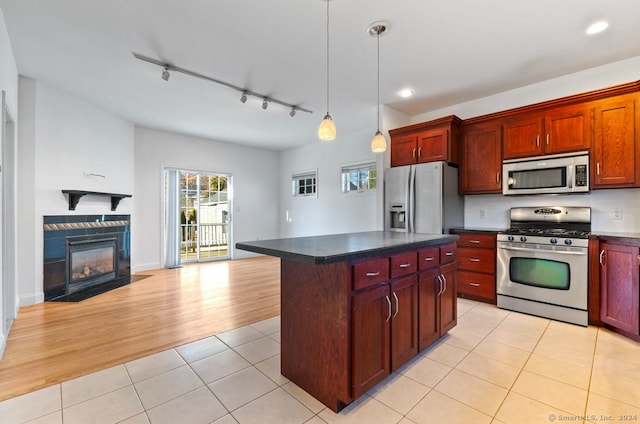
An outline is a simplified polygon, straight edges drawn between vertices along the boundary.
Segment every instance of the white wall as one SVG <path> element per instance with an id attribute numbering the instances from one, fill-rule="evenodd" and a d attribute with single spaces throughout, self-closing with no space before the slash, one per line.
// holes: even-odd
<path id="1" fill-rule="evenodd" d="M 14 248 L 15 242 L 15 231 L 9 231 L 7 227 L 14 227 L 16 218 L 15 209 L 15 189 L 9 189 L 8 184 L 15 186 L 16 177 L 15 160 L 17 146 L 15 140 L 7 140 L 4 146 L 0 145 L 4 152 L 0 152 L 0 163 L 2 167 L 2 175 L 0 179 L 4 185 L 4 190 L 0 189 L 0 193 L 4 193 L 3 210 L 0 210 L 0 225 L 4 219 L 5 229 L 0 246 Z M 7 106 L 12 113 L 12 119 L 17 120 L 18 104 L 18 73 L 2 12 L 0 9 L 0 90 L 5 92 L 5 101 Z M 17 305 L 17 301 L 4 298 L 4 293 L 17 293 L 17 284 L 15 280 L 17 261 L 16 255 L 9 254 L 0 247 L 0 255 L 4 255 L 4 261 L 0 261 L 0 357 L 2 357 L 6 342 L 6 335 L 4 327 L 5 320 L 14 318 L 17 311 L 9 311 L 4 308 L 5 302 Z"/>
<path id="2" fill-rule="evenodd" d="M 580 195 L 507 197 L 500 195 L 465 195 L 465 226 L 483 228 L 504 228 L 509 225 L 508 211 L 510 207 L 529 206 L 588 206 L 592 208 L 592 231 L 597 232 L 640 232 L 640 189 L 619 189 L 615 190 L 595 190 L 588 194 Z M 640 56 L 629 59 L 509 91 L 492 96 L 456 105 L 410 118 L 414 124 L 453 114 L 465 119 L 549 100 L 639 80 Z M 622 208 L 622 219 L 612 219 L 612 208 Z M 485 211 L 486 218 L 480 218 L 480 211 Z"/>
<path id="3" fill-rule="evenodd" d="M 279 156 L 277 152 L 241 146 L 205 139 L 136 127 L 135 132 L 135 191 L 134 200 L 137 219 L 132 224 L 132 251 L 133 271 L 162 268 L 163 264 L 162 223 L 163 199 L 163 171 L 165 167 L 204 172 L 231 174 L 233 179 L 232 218 L 232 242 L 272 238 L 278 237 L 278 178 Z M 233 248 L 232 258 L 241 258 L 255 255 Z"/>
<path id="4" fill-rule="evenodd" d="M 332 142 L 323 142 L 313 138 L 304 146 L 281 152 L 280 187 L 280 212 L 278 217 L 281 237 L 298 237 L 303 236 L 379 230 L 383 229 L 383 172 L 390 162 L 388 129 L 408 125 L 410 121 L 410 117 L 388 107 L 382 107 L 382 131 L 387 140 L 387 151 L 382 154 L 376 154 L 371 151 L 370 144 L 377 128 L 372 127 L 345 134 L 338 129 L 338 137 Z M 378 188 L 375 192 L 345 194 L 341 193 L 341 166 L 372 161 L 377 162 Z M 318 170 L 318 196 L 297 198 L 292 197 L 292 174 L 310 170 Z"/>
<path id="5" fill-rule="evenodd" d="M 133 194 L 134 162 L 133 136 L 134 128 L 132 124 L 76 97 L 53 88 L 41 82 L 20 77 L 19 164 L 20 191 L 18 200 L 20 244 L 19 261 L 19 294 L 21 306 L 43 301 L 42 273 L 43 259 L 43 215 L 101 214 L 133 214 L 132 199 L 122 199 L 116 212 L 111 212 L 110 197 L 88 195 L 81 199 L 74 211 L 69 211 L 66 196 L 62 194 L 61 189 L 74 189 L 101 192 Z M 90 176 L 86 174 L 99 174 L 105 177 Z"/>

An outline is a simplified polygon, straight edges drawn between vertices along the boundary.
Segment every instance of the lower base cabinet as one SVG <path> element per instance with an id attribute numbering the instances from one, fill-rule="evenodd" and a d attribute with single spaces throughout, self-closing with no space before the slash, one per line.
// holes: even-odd
<path id="1" fill-rule="evenodd" d="M 438 268 L 430 269 L 419 274 L 419 296 L 419 351 L 424 350 L 457 324 L 457 286 L 455 264 L 449 264 Z"/>
<path id="2" fill-rule="evenodd" d="M 364 393 L 417 354 L 418 350 L 417 334 L 418 326 L 417 277 L 413 275 L 392 282 L 385 286 L 358 293 L 353 296 L 352 328 L 353 334 L 353 351 L 352 362 L 354 389 L 354 398 Z"/>
<path id="3" fill-rule="evenodd" d="M 377 384 L 456 325 L 456 245 L 454 241 L 426 248 L 351 262 L 342 262 L 320 265 L 281 259 L 281 373 L 336 413 Z"/>
<path id="4" fill-rule="evenodd" d="M 640 291 L 639 284 L 640 262 L 640 246 L 608 241 L 602 241 L 600 245 L 600 253 L 599 257 L 600 267 L 600 319 L 603 323 L 620 330 L 637 339 L 640 335 Z"/>

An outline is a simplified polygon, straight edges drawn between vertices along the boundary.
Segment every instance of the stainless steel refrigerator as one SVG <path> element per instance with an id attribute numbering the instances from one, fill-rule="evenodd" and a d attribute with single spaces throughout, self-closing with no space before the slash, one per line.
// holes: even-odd
<path id="1" fill-rule="evenodd" d="M 391 231 L 442 234 L 448 233 L 451 228 L 464 226 L 464 197 L 458 194 L 458 169 L 444 162 L 431 162 L 420 164 L 389 168 L 385 170 L 384 177 L 385 201 L 384 217 L 385 230 Z"/>

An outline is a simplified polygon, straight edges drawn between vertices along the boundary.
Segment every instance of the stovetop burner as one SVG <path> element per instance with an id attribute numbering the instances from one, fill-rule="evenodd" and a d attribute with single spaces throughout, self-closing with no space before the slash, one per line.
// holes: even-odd
<path id="1" fill-rule="evenodd" d="M 511 227 L 503 233 L 509 235 L 551 237 L 587 239 L 590 233 L 591 227 L 591 210 L 587 207 L 520 207 L 510 209 Z"/>
<path id="2" fill-rule="evenodd" d="M 505 231 L 506 234 L 513 235 L 533 235 L 547 237 L 561 237 L 584 238 L 584 239 L 588 238 L 590 231 L 581 229 L 557 228 L 547 228 L 525 227 L 527 228 L 512 227 Z"/>

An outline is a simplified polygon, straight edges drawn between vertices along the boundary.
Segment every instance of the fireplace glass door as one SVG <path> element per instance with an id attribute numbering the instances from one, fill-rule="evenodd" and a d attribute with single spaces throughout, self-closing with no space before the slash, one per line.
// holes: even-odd
<path id="1" fill-rule="evenodd" d="M 179 197 L 180 201 L 180 256 L 182 262 L 204 261 L 214 259 L 229 259 L 229 187 L 230 177 L 226 175 L 199 173 L 192 173 L 184 171 L 180 173 Z"/>

